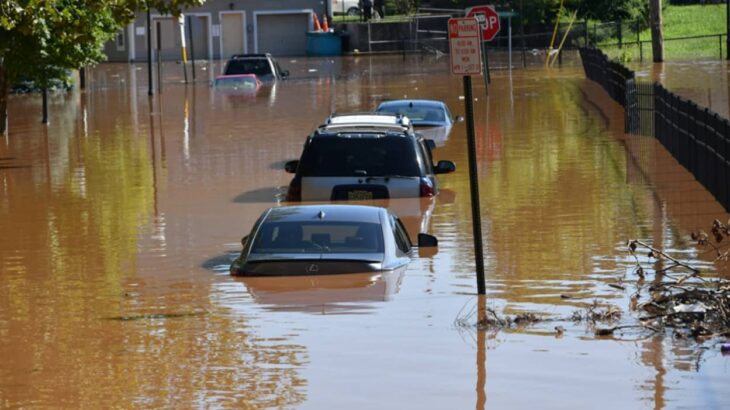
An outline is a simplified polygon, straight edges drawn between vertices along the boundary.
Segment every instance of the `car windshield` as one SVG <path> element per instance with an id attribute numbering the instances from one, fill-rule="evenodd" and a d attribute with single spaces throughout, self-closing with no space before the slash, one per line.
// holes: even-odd
<path id="1" fill-rule="evenodd" d="M 260 228 L 252 245 L 251 254 L 302 253 L 383 253 L 384 247 L 381 226 L 375 223 L 321 221 L 305 222 L 281 222 L 271 221 L 263 224 Z"/>
<path id="2" fill-rule="evenodd" d="M 255 79 L 251 77 L 231 77 L 227 78 L 217 78 L 215 81 L 215 87 L 221 89 L 233 89 L 254 90 L 257 85 Z"/>
<path id="3" fill-rule="evenodd" d="M 313 138 L 306 148 L 299 166 L 300 174 L 306 177 L 323 176 L 397 176 L 414 177 L 421 176 L 422 161 L 419 161 L 413 139 L 401 136 L 372 138 L 349 138 L 345 136 Z"/>
<path id="4" fill-rule="evenodd" d="M 234 59 L 230 60 L 226 68 L 225 75 L 244 74 L 254 74 L 258 76 L 269 76 L 273 75 L 270 64 L 266 58 L 248 58 L 246 59 Z"/>
<path id="5" fill-rule="evenodd" d="M 411 104 L 395 105 L 390 104 L 382 107 L 378 109 L 378 112 L 382 112 L 394 114 L 402 114 L 411 119 L 414 124 L 423 123 L 441 123 L 445 121 L 445 113 L 441 108 L 435 107 L 412 105 Z"/>

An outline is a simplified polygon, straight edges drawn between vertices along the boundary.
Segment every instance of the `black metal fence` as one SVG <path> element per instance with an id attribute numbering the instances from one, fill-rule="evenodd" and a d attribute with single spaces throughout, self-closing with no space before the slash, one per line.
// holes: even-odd
<path id="1" fill-rule="evenodd" d="M 730 210 L 730 121 L 690 100 L 684 99 L 668 91 L 657 82 L 654 86 L 655 112 L 655 136 L 676 159 L 695 176 L 698 181 L 728 210 Z"/>
<path id="2" fill-rule="evenodd" d="M 610 61 L 601 50 L 590 48 L 581 48 L 580 53 L 587 78 L 600 84 L 614 100 L 625 108 L 625 132 L 635 134 L 652 135 L 711 193 L 726 210 L 730 210 L 730 121 L 690 100 L 684 99 L 674 94 L 659 84 L 637 82 L 633 72 L 615 61 Z"/>
<path id="3" fill-rule="evenodd" d="M 634 72 L 619 63 L 610 60 L 601 50 L 592 48 L 580 48 L 580 54 L 584 69 L 587 78 L 600 84 L 616 102 L 626 108 L 627 102 L 626 94 L 627 92 L 627 83 L 629 80 L 634 81 Z"/>

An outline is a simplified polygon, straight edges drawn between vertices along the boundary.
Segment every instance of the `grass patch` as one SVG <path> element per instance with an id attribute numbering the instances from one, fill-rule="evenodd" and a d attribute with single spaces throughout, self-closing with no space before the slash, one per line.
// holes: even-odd
<path id="1" fill-rule="evenodd" d="M 709 4 L 707 5 L 671 5 L 666 7 L 663 13 L 665 59 L 669 60 L 686 59 L 720 59 L 721 49 L 723 57 L 727 55 L 725 36 L 721 38 L 717 35 L 726 33 L 726 6 L 722 4 Z M 599 45 L 609 57 L 626 62 L 639 60 L 643 51 L 643 59 L 651 59 L 651 33 L 649 28 L 640 31 L 640 38 L 643 43 L 641 48 L 635 43 L 636 33 L 632 32 L 623 34 L 624 42 L 635 41 L 625 45 L 621 48 L 613 44 L 618 43 L 615 37 L 602 41 Z M 712 36 L 703 38 L 689 39 L 679 39 L 685 37 L 694 37 L 697 36 Z"/>

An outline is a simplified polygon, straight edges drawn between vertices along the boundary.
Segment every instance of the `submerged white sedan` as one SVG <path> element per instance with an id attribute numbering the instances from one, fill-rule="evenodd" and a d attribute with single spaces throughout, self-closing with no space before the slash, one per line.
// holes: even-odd
<path id="1" fill-rule="evenodd" d="M 445 103 L 441 101 L 420 99 L 403 99 L 382 102 L 375 110 L 380 113 L 395 114 L 400 114 L 408 117 L 411 121 L 417 132 L 427 139 L 433 140 L 437 146 L 443 146 L 448 138 L 452 127 L 454 123 L 464 121 L 460 116 L 454 117 Z"/>

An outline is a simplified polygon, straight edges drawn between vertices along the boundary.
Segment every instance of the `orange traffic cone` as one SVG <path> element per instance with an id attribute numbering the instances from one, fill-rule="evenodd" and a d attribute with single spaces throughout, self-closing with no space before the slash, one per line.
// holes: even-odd
<path id="1" fill-rule="evenodd" d="M 312 13 L 313 17 L 314 31 L 317 32 L 318 32 L 322 31 L 319 21 L 317 17 L 316 13 Z"/>
<path id="2" fill-rule="evenodd" d="M 327 16 L 325 15 L 324 14 L 323 19 L 322 30 L 325 32 L 329 32 L 329 28 Z"/>

